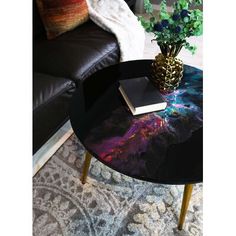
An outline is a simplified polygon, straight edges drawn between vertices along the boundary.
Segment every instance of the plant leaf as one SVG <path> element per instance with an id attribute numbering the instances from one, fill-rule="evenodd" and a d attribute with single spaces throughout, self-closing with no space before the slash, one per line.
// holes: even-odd
<path id="1" fill-rule="evenodd" d="M 148 13 L 152 13 L 153 11 L 153 7 L 151 3 L 150 4 L 150 0 L 144 0 L 144 8 L 147 14 Z"/>

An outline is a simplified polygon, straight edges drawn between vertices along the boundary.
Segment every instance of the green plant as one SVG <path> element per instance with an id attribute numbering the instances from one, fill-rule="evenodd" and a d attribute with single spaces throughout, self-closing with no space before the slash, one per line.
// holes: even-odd
<path id="1" fill-rule="evenodd" d="M 197 9 L 189 10 L 190 6 L 195 7 L 202 4 L 202 0 L 176 0 L 173 5 L 173 11 L 168 13 L 167 8 L 166 0 L 161 0 L 160 10 L 158 14 L 154 14 L 153 7 L 149 0 L 144 0 L 144 8 L 146 12 L 149 16 L 149 20 L 147 20 L 142 16 L 137 17 L 146 31 L 154 33 L 155 39 L 154 39 L 161 48 L 164 45 L 168 45 L 172 46 L 178 44 L 183 46 L 194 54 L 197 47 L 192 45 L 185 40 L 191 36 L 198 36 L 202 35 L 203 29 L 203 14 L 201 10 Z"/>

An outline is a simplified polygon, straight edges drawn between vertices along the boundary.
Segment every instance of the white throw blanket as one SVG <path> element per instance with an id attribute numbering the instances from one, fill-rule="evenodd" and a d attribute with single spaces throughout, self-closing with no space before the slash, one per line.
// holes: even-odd
<path id="1" fill-rule="evenodd" d="M 141 59 L 143 56 L 144 45 L 145 41 L 145 37 L 144 30 L 137 18 L 129 8 L 124 0 L 87 0 L 89 11 L 90 19 L 96 24 L 105 30 L 111 32 L 116 36 L 120 49 L 121 57 L 120 61 L 124 61 Z"/>

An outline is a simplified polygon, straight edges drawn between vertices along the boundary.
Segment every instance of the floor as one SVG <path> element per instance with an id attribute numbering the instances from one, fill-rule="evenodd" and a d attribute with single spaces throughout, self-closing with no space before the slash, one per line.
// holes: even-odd
<path id="1" fill-rule="evenodd" d="M 33 177 L 42 167 L 58 149 L 73 133 L 72 127 L 71 126 L 70 121 L 68 121 L 40 148 L 34 155 L 33 158 Z"/>
<path id="2" fill-rule="evenodd" d="M 69 121 L 49 140 L 33 157 L 33 174 L 34 176 L 58 149 L 70 136 L 73 132 Z M 190 52 L 183 48 L 180 53 L 178 57 L 183 60 L 185 64 L 194 66 L 201 69 L 203 68 L 202 54 L 203 46 L 202 47 L 203 40 L 202 36 L 196 37 L 189 38 L 188 42 L 197 46 L 197 50 L 194 56 Z M 145 33 L 146 39 L 145 37 L 144 59 L 153 59 L 160 51 L 154 40 L 152 43 L 153 35 L 150 33 Z"/>

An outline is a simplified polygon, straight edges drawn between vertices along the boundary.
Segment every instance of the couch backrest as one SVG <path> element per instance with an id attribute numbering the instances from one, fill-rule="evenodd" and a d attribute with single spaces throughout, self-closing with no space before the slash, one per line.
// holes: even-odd
<path id="1" fill-rule="evenodd" d="M 46 36 L 46 32 L 44 26 L 40 17 L 38 9 L 36 4 L 36 0 L 33 0 L 33 38 L 36 39 L 41 38 L 45 38 Z"/>

